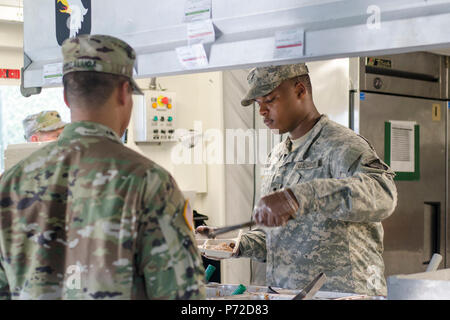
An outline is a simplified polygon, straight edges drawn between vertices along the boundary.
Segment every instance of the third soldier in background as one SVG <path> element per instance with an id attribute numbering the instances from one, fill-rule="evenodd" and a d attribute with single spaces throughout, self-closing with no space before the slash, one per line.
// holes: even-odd
<path id="1" fill-rule="evenodd" d="M 72 122 L 65 127 L 58 141 L 50 143 L 6 172 L 0 181 L 0 298 L 13 299 L 205 299 L 204 268 L 194 240 L 192 211 L 175 182 L 168 172 L 148 159 L 122 145 L 120 138 L 128 126 L 133 104 L 132 93 L 141 93 L 132 77 L 136 53 L 128 44 L 114 37 L 98 35 L 83 35 L 65 41 L 62 47 L 64 61 L 63 74 L 65 100 L 70 109 Z"/>
<path id="2" fill-rule="evenodd" d="M 66 123 L 62 121 L 60 116 L 57 111 L 43 111 L 38 113 L 27 116 L 23 121 L 23 125 L 25 134 L 25 138 L 27 142 L 45 142 L 57 140 L 59 136 L 65 127 Z"/>

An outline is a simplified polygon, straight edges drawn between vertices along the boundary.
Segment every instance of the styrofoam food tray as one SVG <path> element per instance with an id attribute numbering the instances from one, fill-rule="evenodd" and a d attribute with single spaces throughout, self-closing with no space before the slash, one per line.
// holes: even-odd
<path id="1" fill-rule="evenodd" d="M 214 258 L 224 259 L 225 258 L 230 258 L 235 250 L 237 245 L 237 240 L 235 239 L 210 239 L 208 240 L 197 240 L 198 247 L 200 252 L 209 257 Z M 228 245 L 232 243 L 235 245 L 233 252 L 221 250 L 216 250 L 212 249 L 213 247 L 223 243 L 227 243 Z M 198 243 L 200 242 L 201 244 Z"/>
<path id="2" fill-rule="evenodd" d="M 200 252 L 206 256 L 211 258 L 222 259 L 231 258 L 235 254 L 238 249 L 242 233 L 241 229 L 237 238 L 231 239 L 196 239 L 198 248 Z M 234 244 L 233 252 L 222 250 L 216 250 L 212 248 L 223 243 L 227 243 L 228 245 L 232 243 Z"/>

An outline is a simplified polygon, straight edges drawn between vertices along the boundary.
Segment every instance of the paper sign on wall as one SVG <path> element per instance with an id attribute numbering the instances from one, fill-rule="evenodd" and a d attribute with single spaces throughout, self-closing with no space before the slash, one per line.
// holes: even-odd
<path id="1" fill-rule="evenodd" d="M 185 7 L 185 11 L 184 20 L 185 22 L 189 22 L 199 20 L 203 20 L 210 19 L 211 17 L 211 6 L 212 8 L 211 0 L 186 0 Z"/>
<path id="2" fill-rule="evenodd" d="M 57 63 L 53 64 L 50 64 L 44 65 L 43 70 L 43 81 L 44 85 L 55 84 L 60 84 L 62 83 L 63 73 L 63 64 L 61 63 Z"/>
<path id="3" fill-rule="evenodd" d="M 416 123 L 409 121 L 390 121 L 391 125 L 391 162 L 390 164 L 392 169 L 397 172 L 415 172 L 415 143 L 414 145 L 415 137 L 415 127 Z"/>
<path id="4" fill-rule="evenodd" d="M 198 43 L 211 43 L 215 41 L 215 32 L 213 23 L 211 19 L 206 19 L 208 20 L 195 21 L 187 24 L 188 41 L 190 45 Z"/>
<path id="5" fill-rule="evenodd" d="M 274 58 L 293 58 L 300 57 L 304 55 L 304 30 L 300 29 L 292 29 L 290 30 L 282 31 L 275 33 L 275 49 Z"/>
<path id="6" fill-rule="evenodd" d="M 179 60 L 183 67 L 189 69 L 193 69 L 208 66 L 208 61 L 206 53 L 203 44 L 199 43 L 201 44 L 197 44 L 189 46 L 176 48 L 176 52 Z"/>

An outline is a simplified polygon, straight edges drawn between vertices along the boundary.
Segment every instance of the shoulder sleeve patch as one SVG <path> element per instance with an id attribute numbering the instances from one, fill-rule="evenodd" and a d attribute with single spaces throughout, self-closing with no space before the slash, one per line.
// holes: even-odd
<path id="1" fill-rule="evenodd" d="M 194 224 L 193 211 L 190 205 L 189 200 L 186 200 L 184 205 L 183 216 L 186 223 L 190 230 L 193 231 L 194 229 Z"/>

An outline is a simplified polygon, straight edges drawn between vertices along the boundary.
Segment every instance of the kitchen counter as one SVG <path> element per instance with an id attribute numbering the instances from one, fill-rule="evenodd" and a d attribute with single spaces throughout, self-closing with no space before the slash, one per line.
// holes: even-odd
<path id="1" fill-rule="evenodd" d="M 274 293 L 269 293 L 268 287 L 264 286 L 247 286 L 247 290 L 243 294 L 237 295 L 230 295 L 240 286 L 236 284 L 228 284 L 210 283 L 206 285 L 206 295 L 208 300 L 292 300 L 293 297 L 301 291 L 299 290 L 291 290 L 273 287 L 274 290 L 278 292 L 278 294 Z M 361 295 L 353 293 L 345 293 L 322 291 L 318 291 L 312 300 L 385 300 L 386 298 L 382 296 L 373 296 Z"/>

